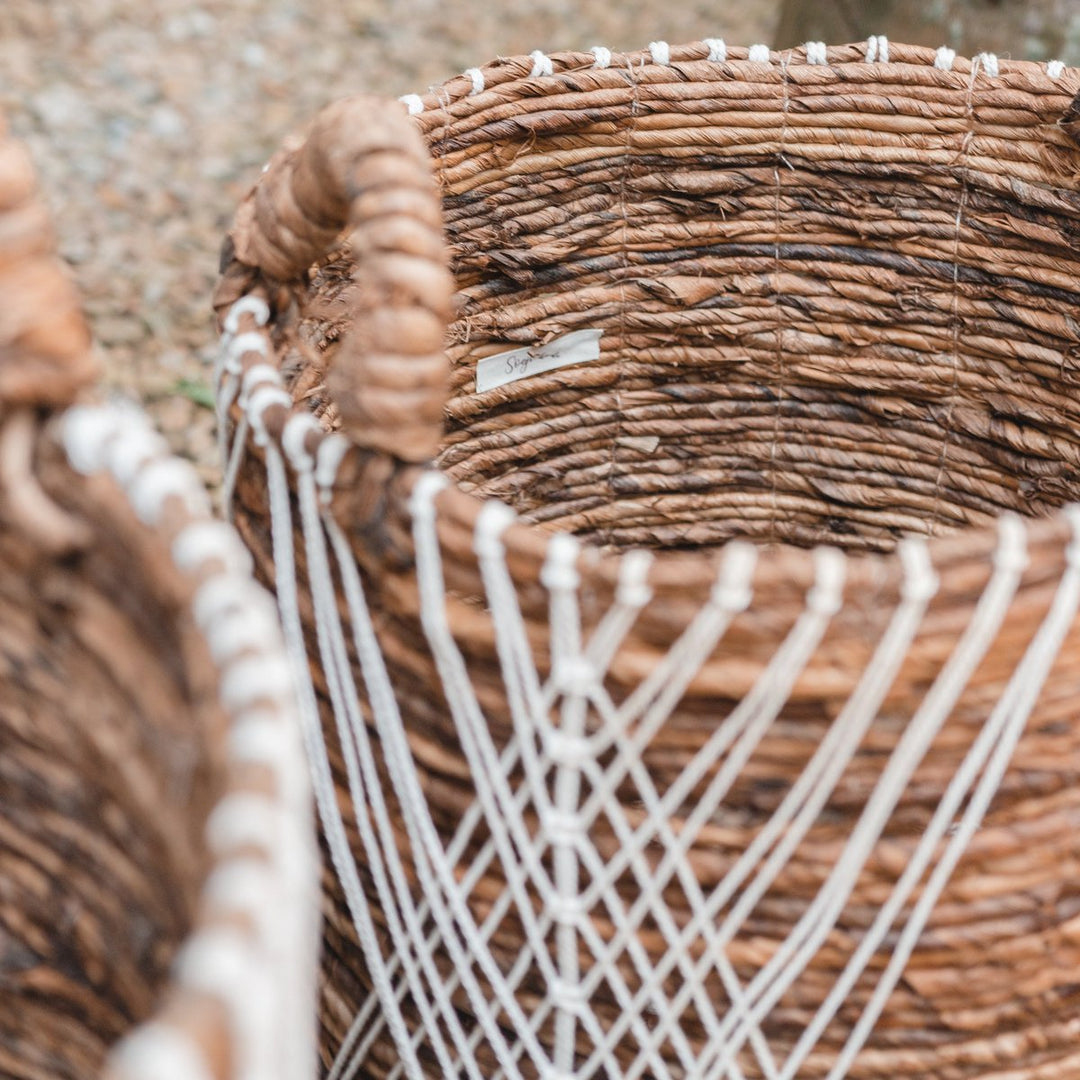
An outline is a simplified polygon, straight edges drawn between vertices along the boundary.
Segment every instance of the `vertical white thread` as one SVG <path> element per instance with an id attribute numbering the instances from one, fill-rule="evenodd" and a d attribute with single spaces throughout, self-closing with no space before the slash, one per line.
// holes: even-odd
<path id="1" fill-rule="evenodd" d="M 1059 79 L 1064 72 L 1065 68 L 1065 64 L 1060 60 L 1056 59 L 1047 62 L 1047 73 L 1049 78 L 1053 80 Z"/>
<path id="2" fill-rule="evenodd" d="M 995 54 L 983 52 L 979 54 L 975 59 L 975 63 L 981 64 L 982 68 L 988 77 L 996 79 L 999 75 L 999 65 L 998 58 Z"/>
<path id="3" fill-rule="evenodd" d="M 550 745 L 555 739 L 547 735 L 549 706 L 555 699 L 546 694 L 541 701 L 514 586 L 508 575 L 502 545 L 495 542 L 510 512 L 495 504 L 487 504 L 478 519 L 476 547 L 489 600 L 511 712 L 520 735 L 525 771 L 538 795 L 542 795 L 542 768 L 531 751 L 532 732 L 538 729 Z M 649 591 L 644 580 L 650 558 L 646 553 L 629 553 L 623 558 L 615 604 L 640 605 L 648 601 Z M 566 537 L 546 563 L 544 576 L 546 585 L 576 587 L 576 543 Z M 598 629 L 585 650 L 586 658 L 601 657 L 612 647 L 612 638 L 630 627 L 637 609 L 631 614 L 617 610 L 608 613 Z M 565 644 L 580 639 L 573 604 L 569 616 L 561 606 L 552 620 L 562 630 L 552 638 L 558 642 L 553 660 L 562 663 L 577 656 L 579 646 Z M 591 989 L 567 995 L 565 986 L 560 985 L 558 995 L 549 994 L 534 1013 L 530 1024 L 537 1031 L 557 1002 L 570 995 L 575 1003 L 588 999 Z M 603 948 L 589 919 L 582 919 L 579 929 L 588 949 L 599 955 Z M 627 989 L 616 968 L 610 965 L 603 969 L 621 1003 L 629 1002 Z M 646 981 L 650 962 L 635 939 L 629 950 L 642 979 Z M 693 1055 L 681 1031 L 674 1041 L 684 1067 L 692 1067 Z M 645 1058 L 658 1077 L 667 1076 L 667 1068 L 660 1056 L 653 1054 Z M 645 1034 L 639 1009 L 628 1018 L 638 1040 Z M 590 690 L 595 705 L 604 700 L 594 676 Z M 579 814 L 581 829 L 587 828 L 592 816 Z M 592 1011 L 586 1009 L 582 1021 L 596 1023 Z M 595 1045 L 602 1035 L 594 1030 L 588 1033 Z M 654 997 L 657 1010 L 663 1007 L 663 998 Z M 562 680 L 552 675 L 552 686 L 562 685 Z M 586 753 L 579 756 L 579 765 L 590 755 Z M 583 837 L 582 849 L 589 850 Z"/>
<path id="4" fill-rule="evenodd" d="M 485 81 L 483 73 L 479 68 L 474 67 L 466 70 L 464 73 L 471 81 L 471 85 L 470 96 L 474 96 L 483 92 L 485 88 Z"/>
<path id="5" fill-rule="evenodd" d="M 927 559 L 925 545 L 918 541 L 905 541 L 899 546 L 906 570 L 905 585 L 899 604 L 857 687 L 780 806 L 731 868 L 709 898 L 708 911 L 714 917 L 735 895 L 739 896 L 719 930 L 719 941 L 729 942 L 772 883 L 815 820 L 882 701 L 916 631 L 936 583 Z M 699 1062 L 703 1069 L 710 1054 L 717 1054 L 717 1068 L 726 1069 L 733 1057 L 727 1039 L 740 1017 L 730 1015 L 724 1018 L 718 1038 L 710 1039 Z M 771 981 L 776 965 L 765 967 L 747 988 L 752 1001 L 762 993 L 762 981 Z M 674 1015 L 680 1015 L 689 1002 L 689 986 L 682 987 L 673 1001 Z M 697 966 L 697 978 L 701 978 L 710 958 L 704 958 Z M 760 867 L 749 885 L 743 885 L 760 862 Z M 764 863 L 761 858 L 779 840 Z M 634 1069 L 628 1080 L 640 1074 Z M 777 963 L 786 964 L 786 955 Z"/>
<path id="6" fill-rule="evenodd" d="M 372 980 L 410 1080 L 424 1080 L 424 1075 L 409 1038 L 404 1018 L 393 994 L 375 929 L 352 854 L 337 801 L 308 663 L 300 613 L 293 542 L 293 526 L 288 479 L 280 452 L 271 441 L 266 446 L 267 482 L 277 594 L 287 652 L 293 669 L 304 741 L 320 816 L 334 867 L 342 886 Z"/>
<path id="7" fill-rule="evenodd" d="M 785 820 L 787 808 L 803 803 L 755 880 L 741 892 L 721 927 L 721 940 L 726 943 L 732 939 L 813 824 L 862 741 L 909 650 L 937 584 L 925 542 L 915 537 L 902 541 L 897 548 L 904 574 L 900 603 L 858 685 L 778 811 L 735 865 L 737 869 L 765 834 L 773 834 L 775 822 Z M 753 1004 L 751 1022 L 757 1025 L 805 967 L 832 925 L 837 898 L 851 888 L 868 850 L 867 841 L 878 824 L 878 808 L 892 798 L 896 778 L 913 765 L 917 736 L 906 732 L 871 800 L 874 808 L 864 813 L 825 885 L 779 947 L 748 985 L 747 992 Z M 730 1014 L 722 1023 L 720 1039 L 703 1050 L 702 1065 L 715 1052 L 718 1061 L 702 1075 L 707 1078 L 722 1075 L 749 1031 L 749 1026 Z"/>
<path id="8" fill-rule="evenodd" d="M 356 822 L 367 857 L 367 864 L 381 899 L 395 951 L 401 962 L 425 1030 L 444 1073 L 452 1069 L 450 1054 L 411 955 L 413 945 L 422 939 L 422 930 L 400 857 L 390 816 L 382 793 L 373 752 L 359 707 L 337 604 L 319 510 L 319 500 L 313 474 L 314 460 L 302 446 L 311 419 L 302 413 L 287 426 L 283 443 L 293 449 L 290 458 L 297 470 L 301 519 L 319 650 L 338 730 L 354 807 L 370 807 L 375 817 L 375 831 L 368 813 L 357 813 Z M 441 977 L 431 958 L 420 951 L 420 963 L 438 1009 L 460 1053 L 465 1048 L 465 1037 L 457 1011 L 441 991 Z M 475 1080 L 481 1080 L 474 1062 L 466 1062 L 468 1074 Z"/>
<path id="9" fill-rule="evenodd" d="M 771 53 L 768 45 L 762 44 L 755 44 L 750 47 L 748 55 L 749 62 L 771 64 Z"/>
<path id="10" fill-rule="evenodd" d="M 1049 610 L 970 751 L 949 786 L 932 824 L 943 833 L 980 768 L 984 772 L 946 849 L 927 882 L 893 949 L 888 965 L 827 1079 L 841 1080 L 862 1047 L 901 974 L 948 879 L 970 841 L 1002 779 L 1028 719 L 1080 607 L 1080 510 L 1072 505 L 1064 511 L 1074 533 L 1066 549 L 1066 567 Z M 987 752 L 992 745 L 994 749 L 987 760 Z"/>
<path id="11" fill-rule="evenodd" d="M 805 45 L 806 59 L 809 64 L 814 65 L 827 65 L 827 52 L 825 43 L 821 41 L 807 41 Z"/>
<path id="12" fill-rule="evenodd" d="M 643 685 L 651 683 L 644 694 L 631 694 L 631 701 L 640 701 L 639 709 L 647 709 L 636 737 L 642 738 L 642 731 L 655 731 L 669 714 L 733 617 L 748 605 L 756 551 L 750 544 L 729 543 L 719 578 L 710 595 L 710 601 Z M 621 776 L 634 769 L 632 754 L 623 753 L 603 776 L 594 776 L 594 789 L 580 815 L 586 824 L 593 820 L 605 795 L 609 797 L 608 816 L 618 828 L 617 799 L 610 799 L 611 790 Z M 642 985 L 637 996 L 653 997 L 659 1017 L 671 1014 L 648 955 L 644 954 L 636 933 L 620 934 L 621 943 L 638 970 Z M 594 884 L 590 889 L 586 908 L 602 899 L 616 925 L 625 926 L 626 918 L 621 898 L 613 887 Z M 681 1026 L 673 1025 L 666 1032 L 686 1069 L 693 1069 L 695 1057 Z M 606 945 L 596 934 L 591 921 L 585 919 L 580 930 L 594 956 L 601 957 Z M 631 843 L 625 845 L 644 893 L 649 894 L 648 875 Z M 721 957 L 721 969 L 731 976 L 726 981 L 737 1009 L 742 1009 L 738 983 Z M 677 933 L 666 909 L 654 908 L 653 912 L 669 937 Z M 776 1074 L 767 1047 L 761 1039 L 756 1044 L 767 1076 Z M 586 846 L 581 850 L 588 856 L 595 883 L 605 879 L 604 869 L 595 863 L 593 849 Z M 608 962 L 593 968 L 611 981 L 618 963 Z M 639 1021 L 641 1014 L 640 1001 L 622 1013 L 633 1024 Z M 654 1038 L 648 1052 L 640 1056 L 639 1065 L 646 1068 L 659 1043 Z M 689 983 L 692 996 L 702 997 L 702 979 Z M 617 732 L 625 726 L 614 715 L 608 721 Z M 611 1039 L 607 1035 L 597 1050 L 610 1052 Z M 703 1014 L 710 1008 L 706 999 L 695 1002 Z M 600 706 L 604 698 L 595 696 L 594 705 Z M 681 966 L 685 955 L 676 953 L 677 959 Z M 634 776 L 644 785 L 639 771 Z"/>
<path id="13" fill-rule="evenodd" d="M 441 478 L 428 474 L 416 483 L 413 494 L 414 539 L 422 621 L 470 765 L 478 796 L 485 804 L 485 816 L 499 848 L 509 887 L 518 890 L 522 862 L 545 904 L 557 906 L 558 900 L 540 864 L 537 850 L 520 817 L 513 813 L 514 799 L 498 769 L 485 719 L 478 705 L 461 656 L 447 625 L 440 552 L 432 500 Z M 521 743 L 523 765 L 539 809 L 550 816 L 551 808 L 543 793 L 543 771 L 526 740 Z M 530 943 L 537 940 L 537 922 L 530 897 L 524 894 L 518 902 L 518 912 Z M 559 978 L 542 940 L 534 946 L 537 965 L 549 986 L 559 986 Z M 583 1009 L 579 1019 L 590 1039 L 598 1043 L 604 1036 L 592 1009 Z M 523 1019 L 514 1026 L 536 1061 L 542 1061 L 531 1026 Z M 608 982 L 619 1004 L 628 1003 L 631 997 L 619 972 L 612 971 Z M 567 558 L 548 570 L 555 580 L 577 577 Z M 662 1077 L 668 1074 L 661 1058 L 654 1054 L 647 1058 Z M 644 1040 L 648 1031 L 638 1017 L 634 1024 L 636 1038 Z M 519 1010 L 517 1001 L 511 998 L 508 1004 L 499 997 L 512 1019 Z M 504 990 L 504 981 L 489 975 L 492 985 Z M 596 932 L 588 919 L 582 925 L 582 933 Z M 481 950 L 477 962 L 484 963 L 488 956 Z"/>
<path id="14" fill-rule="evenodd" d="M 1007 513 L 999 519 L 999 540 L 992 574 L 959 641 L 920 704 L 907 730 L 924 730 L 919 749 L 924 752 L 949 715 L 999 633 L 1027 565 L 1025 531 L 1021 518 Z M 783 1080 L 792 1080 L 885 937 L 931 859 L 970 783 L 959 780 L 965 773 L 963 769 L 957 773 L 896 886 L 857 947 L 825 1001 L 792 1050 L 782 1075 Z"/>
<path id="15" fill-rule="evenodd" d="M 556 734 L 560 743 L 579 751 L 555 759 L 554 814 L 548 814 L 547 827 L 553 854 L 554 885 L 559 903 L 555 916 L 559 983 L 548 990 L 556 1004 L 554 1068 L 567 1077 L 573 1070 L 576 1040 L 577 1016 L 583 1006 L 576 996 L 579 992 L 578 927 L 582 915 L 579 898 L 578 847 L 581 842 L 581 820 L 578 815 L 581 777 L 580 745 L 584 743 L 589 684 L 596 681 L 588 661 L 581 657 L 581 633 L 576 591 L 580 580 L 575 566 L 579 546 L 570 536 L 558 535 L 551 539 L 541 577 L 550 594 L 550 617 L 553 669 L 562 697 L 560 724 Z M 554 827 L 556 813 L 559 825 Z"/>
<path id="16" fill-rule="evenodd" d="M 724 763 L 687 818 L 677 840 L 669 838 L 665 855 L 653 874 L 658 905 L 663 903 L 662 892 L 704 824 L 709 820 L 789 696 L 790 691 L 820 641 L 828 622 L 840 607 L 845 573 L 845 557 L 835 549 L 821 548 L 814 553 L 815 582 L 807 596 L 807 607 L 749 692 L 722 723 L 649 814 L 658 830 L 677 812 L 713 764 L 722 759 Z M 678 938 L 672 941 L 653 977 L 661 983 L 682 956 L 689 957 L 696 937 L 703 937 L 732 1000 L 740 1011 L 745 1011 L 744 998 L 732 972 L 725 974 L 726 955 L 713 934 L 715 911 L 712 898 L 706 900 L 692 882 L 692 873 L 682 878 L 693 902 L 694 916 Z M 636 900 L 626 924 L 610 943 L 609 954 L 597 956 L 596 970 L 616 961 L 627 937 L 645 913 L 649 898 L 644 894 Z M 640 828 L 632 841 L 623 843 L 606 870 L 610 881 L 621 875 L 630 852 L 649 842 L 652 830 Z M 681 1010 L 669 1008 L 654 1032 L 655 1039 L 663 1038 L 679 1021 Z M 775 1068 L 767 1051 L 754 1046 L 764 1070 L 775 1076 Z M 616 1046 L 626 1028 L 622 1016 L 606 1036 Z M 629 761 L 639 762 L 642 748 L 631 742 L 622 753 Z M 702 972 L 683 972 L 683 979 L 702 984 Z M 617 791 L 607 783 L 606 798 L 618 803 Z M 635 1007 L 640 1009 L 645 988 L 635 998 Z M 591 890 L 583 898 L 588 907 L 594 902 Z M 709 1011 L 700 1010 L 703 1020 Z"/>

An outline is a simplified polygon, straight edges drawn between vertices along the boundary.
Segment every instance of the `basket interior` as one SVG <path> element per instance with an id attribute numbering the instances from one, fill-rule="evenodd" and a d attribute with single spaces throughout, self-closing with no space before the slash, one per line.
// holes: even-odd
<path id="1" fill-rule="evenodd" d="M 648 82 L 648 68 L 634 88 L 589 109 L 565 93 L 545 109 L 526 98 L 513 128 L 481 111 L 430 125 L 432 150 L 441 184 L 460 308 L 450 333 L 453 388 L 441 466 L 465 489 L 506 500 L 528 520 L 612 546 L 702 547 L 739 535 L 804 546 L 827 542 L 855 550 L 887 550 L 904 533 L 936 534 L 986 522 L 1003 509 L 1041 515 L 1080 493 L 1076 389 L 1080 356 L 1080 200 L 1067 176 L 1068 152 L 1046 141 L 1061 97 L 1013 94 L 1010 118 L 981 84 L 965 93 L 966 76 L 939 87 L 754 85 L 743 67 L 746 85 Z M 477 360 L 586 329 L 602 330 L 599 359 L 476 393 Z"/>
<path id="2" fill-rule="evenodd" d="M 96 1077 L 110 1046 L 160 1004 L 173 955 L 192 925 L 197 894 L 207 868 L 203 829 L 211 798 L 224 782 L 210 667 L 182 614 L 183 591 L 155 539 L 104 489 L 83 497 L 86 480 L 58 471 L 56 497 L 91 530 L 92 542 L 80 553 L 55 558 L 10 519 L 0 533 L 0 731 L 3 815 L 0 819 L 0 1074 L 32 1079 Z"/>

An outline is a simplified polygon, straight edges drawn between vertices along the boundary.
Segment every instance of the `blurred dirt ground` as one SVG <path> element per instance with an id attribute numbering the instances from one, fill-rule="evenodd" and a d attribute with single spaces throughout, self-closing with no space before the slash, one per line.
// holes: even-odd
<path id="1" fill-rule="evenodd" d="M 585 5 L 537 0 L 503 0 L 495 5 L 427 0 L 345 0 L 319 5 L 292 0 L 32 0 L 0 0 L 0 107 L 14 132 L 28 143 L 57 224 L 61 248 L 82 289 L 111 389 L 142 399 L 177 451 L 195 460 L 211 484 L 218 474 L 212 416 L 204 403 L 215 345 L 208 302 L 215 280 L 219 246 L 237 202 L 283 137 L 338 96 L 365 90 L 395 96 L 423 89 L 496 56 L 592 46 L 638 49 L 659 38 L 676 43 L 713 35 L 740 44 L 772 41 L 778 7 L 774 0 L 752 3 L 717 0 L 670 5 L 651 0 Z"/>

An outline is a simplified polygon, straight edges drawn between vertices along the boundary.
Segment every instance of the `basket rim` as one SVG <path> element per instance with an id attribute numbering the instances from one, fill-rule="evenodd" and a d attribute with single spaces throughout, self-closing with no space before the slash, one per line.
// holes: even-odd
<path id="1" fill-rule="evenodd" d="M 319 864 L 313 830 L 311 793 L 290 672 L 273 599 L 253 578 L 251 557 L 232 526 L 215 517 L 195 466 L 174 456 L 142 411 L 130 405 L 104 404 L 85 394 L 79 402 L 48 420 L 44 436 L 58 444 L 67 467 L 85 481 L 109 483 L 122 493 L 125 505 L 167 552 L 171 566 L 189 590 L 190 608 L 184 613 L 205 645 L 216 680 L 215 705 L 224 716 L 224 778 L 205 825 L 204 842 L 208 858 L 191 929 L 179 945 L 171 975 L 151 1013 L 110 1048 L 104 1071 L 113 1080 L 138 1080 L 169 1060 L 193 1076 L 216 1076 L 219 1056 L 225 1051 L 236 1069 L 261 1054 L 268 1076 L 308 1075 L 314 1067 L 314 987 L 318 948 L 318 919 L 315 901 Z M 277 1061 L 264 1060 L 279 1040 L 286 998 L 249 992 L 258 979 L 277 984 L 276 994 L 311 997 L 310 1020 L 297 1021 L 295 1005 L 289 1012 L 293 1031 Z M 202 1031 L 198 1019 L 209 997 L 227 1018 L 228 1047 L 218 1047 L 214 1031 Z M 269 777 L 269 783 L 252 781 L 252 766 Z M 260 1046 L 247 1045 L 253 1033 Z"/>
<path id="2" fill-rule="evenodd" d="M 993 85 L 1059 96 L 1063 112 L 1080 86 L 1080 70 L 1058 61 L 1010 60 L 986 52 L 967 59 L 943 44 L 939 49 L 894 43 L 877 34 L 865 42 L 832 46 L 817 42 L 779 51 L 760 45 L 736 47 L 714 38 L 675 46 L 659 40 L 642 49 L 616 52 L 600 47 L 497 58 L 436 85 L 424 94 L 406 94 L 397 99 L 422 131 L 438 130 L 439 114 L 467 115 L 500 94 L 503 100 L 544 96 L 546 83 L 568 74 L 624 68 L 633 80 L 642 70 L 676 79 L 657 70 L 708 63 L 727 79 L 738 80 L 740 73 L 779 69 L 782 79 L 801 66 L 838 71 L 836 82 L 848 75 L 869 86 L 887 76 L 929 83 L 943 90 L 970 94 Z M 339 467 L 354 449 L 340 433 L 306 426 L 300 439 L 284 437 L 290 416 L 311 416 L 303 402 L 283 408 L 285 387 L 273 364 L 271 296 L 262 285 L 246 292 L 233 290 L 223 275 L 214 301 L 221 333 L 222 355 L 246 386 L 238 407 L 260 439 L 272 438 L 296 469 L 313 459 L 325 499 L 332 496 Z M 695 550 L 654 549 L 648 576 L 649 586 L 670 595 L 700 597 L 703 581 L 715 580 L 726 544 Z M 811 589 L 816 579 L 814 551 L 826 545 L 759 547 L 752 578 L 754 590 Z M 406 503 L 419 476 L 434 472 L 444 483 L 433 499 L 441 531 L 472 535 L 487 500 L 464 491 L 431 461 L 426 468 L 404 465 L 401 473 Z M 1004 510 L 986 524 L 961 527 L 939 535 L 911 537 L 913 542 L 926 545 L 932 566 L 955 565 L 984 556 L 987 567 L 996 547 L 999 518 L 1016 514 Z M 897 547 L 885 552 L 842 552 L 847 568 L 844 597 L 861 587 L 872 587 L 898 597 L 905 576 Z M 526 576 L 536 579 L 552 537 L 567 534 L 522 521 L 515 516 L 499 537 L 509 560 L 528 567 Z M 1044 554 L 1055 568 L 1065 567 L 1065 548 L 1073 540 L 1072 509 L 1066 507 L 1044 517 L 1022 516 L 1032 545 L 1051 549 Z M 579 546 L 578 568 L 597 584 L 614 589 L 623 553 L 574 537 Z M 221 380 L 217 384 L 219 408 L 236 408 L 237 401 L 223 401 Z"/>

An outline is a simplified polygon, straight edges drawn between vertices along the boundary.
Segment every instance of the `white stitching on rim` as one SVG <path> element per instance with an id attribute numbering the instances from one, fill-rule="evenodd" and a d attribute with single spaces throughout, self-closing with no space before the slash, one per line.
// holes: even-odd
<path id="1" fill-rule="evenodd" d="M 703 43 L 709 50 L 707 59 L 712 62 L 722 63 L 727 61 L 727 47 L 724 39 L 714 38 L 704 38 Z"/>
<path id="2" fill-rule="evenodd" d="M 956 51 L 943 44 L 935 53 L 934 67 L 941 70 L 951 70 L 954 61 L 956 57 Z"/>
<path id="3" fill-rule="evenodd" d="M 534 78 L 544 76 L 551 76 L 554 70 L 552 60 L 540 50 L 535 50 L 529 55 L 533 62 L 533 67 L 530 73 L 530 78 Z"/>

